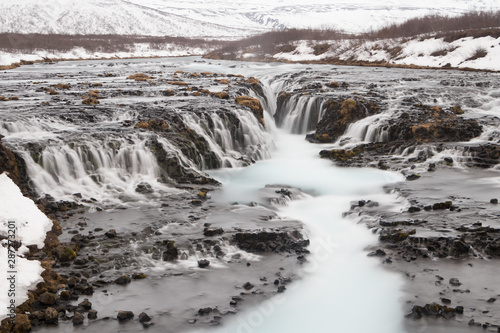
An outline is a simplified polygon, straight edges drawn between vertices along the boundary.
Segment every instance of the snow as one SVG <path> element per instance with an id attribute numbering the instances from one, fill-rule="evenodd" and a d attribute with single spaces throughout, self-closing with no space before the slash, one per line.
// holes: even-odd
<path id="1" fill-rule="evenodd" d="M 337 28 L 352 32 L 362 32 L 388 24 L 401 22 L 407 19 L 428 14 L 444 14 L 454 16 L 475 10 L 500 10 L 500 3 L 496 0 L 445 0 L 441 1 L 427 0 L 414 1 L 406 0 L 310 0 L 306 2 L 301 0 L 237 0 L 233 1 L 221 0 L 209 0 L 201 2 L 197 0 L 90 0 L 78 2 L 66 0 L 48 0 L 41 2 L 37 0 L 0 1 L 0 10 L 2 17 L 0 24 L 0 32 L 42 33 L 97 34 L 132 34 L 143 35 L 228 38 L 235 37 L 242 37 L 274 29 L 291 28 Z"/>
<path id="2" fill-rule="evenodd" d="M 31 54 L 27 53 L 11 53 L 0 51 L 0 65 L 8 65 L 19 62 L 22 60 L 29 61 L 39 61 L 45 58 L 54 59 L 64 59 L 68 60 L 87 59 L 112 58 L 124 58 L 147 57 L 171 57 L 186 56 L 201 55 L 206 53 L 211 50 L 210 48 L 196 47 L 189 47 L 168 43 L 162 45 L 161 49 L 151 47 L 150 43 L 136 43 L 133 50 L 129 52 L 118 52 L 110 53 L 98 52 L 92 53 L 82 48 L 75 48 L 67 52 L 56 52 L 44 50 L 38 50 Z"/>
<path id="3" fill-rule="evenodd" d="M 370 41 L 345 40 L 341 41 L 302 41 L 294 42 L 296 50 L 286 53 L 278 53 L 273 56 L 275 60 L 298 61 L 315 61 L 330 58 L 337 58 L 343 60 L 375 62 L 386 62 L 390 64 L 405 65 L 413 65 L 427 67 L 444 67 L 449 64 L 453 68 L 468 68 L 500 71 L 500 38 L 494 38 L 490 36 L 476 38 L 468 37 L 446 43 L 443 38 L 429 38 L 417 37 L 411 40 L 393 39 Z M 314 55 L 313 43 L 321 44 L 327 43 L 331 46 L 328 51 L 320 55 Z M 487 52 L 485 56 L 474 60 L 470 59 L 479 48 Z M 445 50 L 439 54 L 433 53 Z M 390 53 L 395 50 L 394 54 Z"/>
<path id="4" fill-rule="evenodd" d="M 22 242 L 22 246 L 16 251 L 16 261 L 14 270 L 17 272 L 16 277 L 16 305 L 19 305 L 28 299 L 27 291 L 33 288 L 39 282 L 43 280 L 40 275 L 44 271 L 39 261 L 32 261 L 25 258 L 22 255 L 28 251 L 27 245 L 35 245 L 39 248 L 43 248 L 46 234 L 52 227 L 52 221 L 42 213 L 31 199 L 24 197 L 17 185 L 8 177 L 6 173 L 0 174 L 0 235 L 7 237 L 9 229 L 9 221 L 15 222 L 15 239 Z M 0 249 L 0 281 L 2 281 L 2 286 L 7 286 L 7 278 L 11 275 L 9 272 L 12 268 L 7 269 L 9 264 L 8 257 L 7 240 L 3 240 Z M 7 291 L 4 287 L 0 301 L 0 318 L 6 316 L 8 312 L 9 298 L 7 298 Z"/>
<path id="5" fill-rule="evenodd" d="M 44 242 L 46 234 L 52 227 L 52 221 L 42 213 L 31 199 L 24 197 L 17 185 L 4 173 L 0 175 L 0 234 L 6 236 L 9 221 L 15 221 L 17 228 L 16 236 L 21 240 L 24 246 L 31 245 L 36 245 L 40 249 L 44 246 Z"/>

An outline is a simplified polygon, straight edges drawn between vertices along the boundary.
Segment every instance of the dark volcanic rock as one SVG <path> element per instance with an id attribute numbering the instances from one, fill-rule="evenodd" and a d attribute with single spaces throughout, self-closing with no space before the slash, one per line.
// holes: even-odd
<path id="1" fill-rule="evenodd" d="M 198 266 L 201 268 L 205 268 L 209 266 L 210 265 L 210 261 L 205 259 L 203 259 L 198 261 Z"/>
<path id="2" fill-rule="evenodd" d="M 224 233 L 224 230 L 221 228 L 205 228 L 203 232 L 204 236 L 210 237 L 211 236 L 220 235 Z"/>
<path id="3" fill-rule="evenodd" d="M 127 284 L 131 282 L 131 278 L 130 277 L 126 275 L 122 275 L 114 281 L 115 283 L 119 285 L 123 285 Z"/>
<path id="4" fill-rule="evenodd" d="M 243 286 L 243 287 L 245 290 L 249 290 L 255 287 L 254 286 L 254 285 L 249 282 L 246 282 Z"/>
<path id="5" fill-rule="evenodd" d="M 149 315 L 144 312 L 142 312 L 139 316 L 139 321 L 142 323 L 148 322 L 152 320 L 152 319 Z"/>
<path id="6" fill-rule="evenodd" d="M 365 100 L 358 97 L 352 97 L 354 98 L 336 99 L 331 99 L 325 103 L 325 109 L 323 117 L 318 123 L 315 133 L 306 135 L 306 139 L 311 142 L 333 142 L 339 138 L 347 129 L 348 125 L 366 117 L 380 112 L 379 105 L 372 101 Z"/>
<path id="7" fill-rule="evenodd" d="M 201 308 L 198 310 L 198 314 L 201 315 L 206 315 L 212 312 L 214 310 L 210 307 L 205 307 L 207 308 Z"/>
<path id="8" fill-rule="evenodd" d="M 105 233 L 105 237 L 106 236 L 109 238 L 115 238 L 117 235 L 117 233 L 115 229 L 111 229 Z"/>
<path id="9" fill-rule="evenodd" d="M 174 241 L 165 240 L 163 243 L 164 250 L 162 256 L 163 261 L 173 261 L 179 258 L 179 253 Z"/>
<path id="10" fill-rule="evenodd" d="M 97 311 L 92 309 L 93 310 L 89 310 L 88 315 L 88 319 L 92 320 L 97 319 Z"/>
<path id="11" fill-rule="evenodd" d="M 120 310 L 117 315 L 117 319 L 120 321 L 124 321 L 132 319 L 134 317 L 134 313 L 131 311 L 124 311 Z"/>
<path id="12" fill-rule="evenodd" d="M 304 240 L 299 232 L 294 232 L 293 234 L 284 232 L 260 232 L 256 233 L 238 233 L 233 236 L 232 241 L 241 249 L 252 252 L 273 252 L 294 251 L 298 253 L 307 252 L 306 248 L 309 244 L 309 240 Z"/>
<path id="13" fill-rule="evenodd" d="M 75 312 L 73 317 L 72 320 L 73 325 L 79 325 L 83 324 L 84 320 L 84 316 L 80 313 L 79 312 Z"/>

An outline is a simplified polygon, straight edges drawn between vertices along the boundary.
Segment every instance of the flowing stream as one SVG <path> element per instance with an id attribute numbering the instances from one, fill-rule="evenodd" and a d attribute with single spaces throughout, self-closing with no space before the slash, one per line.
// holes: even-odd
<path id="1" fill-rule="evenodd" d="M 226 169 L 209 172 L 224 182 L 224 188 L 216 200 L 241 202 L 258 200 L 258 190 L 268 184 L 284 184 L 299 188 L 308 194 L 280 209 L 280 215 L 300 220 L 305 223 L 310 232 L 311 244 L 311 254 L 305 267 L 304 279 L 290 286 L 286 292 L 242 314 L 235 320 L 223 326 L 220 332 L 274 332 L 278 331 L 297 332 L 304 331 L 331 332 L 333 326 L 337 331 L 350 332 L 364 332 L 370 330 L 378 332 L 403 332 L 402 323 L 403 315 L 399 300 L 402 281 L 398 275 L 380 268 L 378 261 L 368 258 L 363 250 L 368 245 L 377 243 L 376 237 L 362 225 L 358 225 L 353 221 L 342 218 L 342 213 L 349 209 L 349 201 L 364 198 L 376 201 L 396 202 L 396 198 L 382 192 L 382 185 L 402 180 L 402 175 L 374 170 L 336 168 L 318 157 L 319 148 L 304 141 L 302 136 L 288 134 L 279 130 L 276 139 L 276 150 L 271 159 L 262 161 L 243 169 Z M 360 313 L 364 319 L 359 321 Z"/>

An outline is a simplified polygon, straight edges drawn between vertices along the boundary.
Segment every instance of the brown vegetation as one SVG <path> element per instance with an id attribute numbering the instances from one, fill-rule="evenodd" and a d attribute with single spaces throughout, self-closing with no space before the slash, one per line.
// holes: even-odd
<path id="1" fill-rule="evenodd" d="M 263 109 L 262 105 L 258 99 L 247 96 L 239 96 L 235 98 L 235 102 L 240 105 L 242 105 L 250 108 L 257 119 L 263 126 L 264 124 L 264 120 Z"/>
<path id="2" fill-rule="evenodd" d="M 88 97 L 89 98 L 85 98 L 82 102 L 82 104 L 91 105 L 95 105 L 100 103 L 96 98 Z"/>
<path id="3" fill-rule="evenodd" d="M 500 11 L 488 11 L 484 12 L 471 12 L 455 17 L 444 16 L 436 14 L 410 19 L 400 24 L 392 24 L 378 30 L 367 33 L 366 36 L 373 39 L 379 39 L 405 37 L 411 37 L 419 35 L 440 32 L 448 32 L 472 30 L 487 29 L 500 26 Z"/>
<path id="4" fill-rule="evenodd" d="M 485 57 L 488 53 L 486 49 L 481 47 L 478 47 L 474 52 L 474 54 L 465 61 L 470 61 Z"/>
<path id="5" fill-rule="evenodd" d="M 221 45 L 222 42 L 214 41 L 209 41 L 202 39 L 193 39 L 181 37 L 157 36 L 141 36 L 133 35 L 129 36 L 117 35 L 75 35 L 53 34 L 28 34 L 6 33 L 0 33 L 0 50 L 10 52 L 31 53 L 39 49 L 43 49 L 51 51 L 67 52 L 76 47 L 80 47 L 90 52 L 101 52 L 108 53 L 133 51 L 135 43 L 149 43 L 153 49 L 164 49 L 167 44 L 174 44 L 191 47 L 209 46 L 214 45 L 214 46 Z"/>
<path id="6" fill-rule="evenodd" d="M 136 81 L 146 81 L 152 79 L 156 78 L 155 77 L 151 77 L 148 75 L 144 73 L 138 73 L 136 74 L 130 75 L 126 78 L 128 79 L 132 79 Z"/>

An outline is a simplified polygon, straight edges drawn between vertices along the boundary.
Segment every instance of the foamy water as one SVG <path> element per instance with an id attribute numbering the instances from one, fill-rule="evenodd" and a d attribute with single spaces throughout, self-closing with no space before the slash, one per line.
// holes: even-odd
<path id="1" fill-rule="evenodd" d="M 301 220 L 306 226 L 311 243 L 308 262 L 304 267 L 303 279 L 287 286 L 285 293 L 279 294 L 256 307 L 245 311 L 219 328 L 216 332 L 365 332 L 404 332 L 402 307 L 400 303 L 402 280 L 400 276 L 382 269 L 377 260 L 367 257 L 364 248 L 377 242 L 376 237 L 363 225 L 358 225 L 354 221 L 342 218 L 342 212 L 348 211 L 350 200 L 368 199 L 381 202 L 395 200 L 392 196 L 382 192 L 382 185 L 402 180 L 399 174 L 372 169 L 348 169 L 334 167 L 331 162 L 317 158 L 320 147 L 307 143 L 302 137 L 278 132 L 276 141 L 277 149 L 272 159 L 259 162 L 245 169 L 219 170 L 211 173 L 224 182 L 224 189 L 215 200 L 246 202 L 258 200 L 257 190 L 268 184 L 281 184 L 296 187 L 311 194 L 308 198 L 294 201 L 279 211 L 280 216 Z"/>

